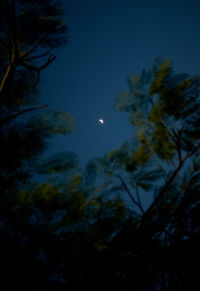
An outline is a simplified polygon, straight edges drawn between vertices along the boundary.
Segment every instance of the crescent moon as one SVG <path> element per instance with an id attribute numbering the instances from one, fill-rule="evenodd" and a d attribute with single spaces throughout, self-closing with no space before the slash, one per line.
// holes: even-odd
<path id="1" fill-rule="evenodd" d="M 104 120 L 103 119 L 99 119 L 99 123 L 103 124 L 104 122 Z"/>

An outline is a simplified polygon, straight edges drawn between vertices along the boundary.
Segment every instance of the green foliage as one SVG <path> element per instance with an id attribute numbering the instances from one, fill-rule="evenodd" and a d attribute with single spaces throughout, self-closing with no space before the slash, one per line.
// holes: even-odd
<path id="1" fill-rule="evenodd" d="M 155 130 L 152 137 L 152 142 L 154 142 L 152 146 L 152 147 L 154 151 L 161 159 L 166 160 L 171 160 L 172 157 L 175 149 L 175 145 L 169 140 L 170 136 L 169 132 L 167 128 L 161 125 L 158 125 Z"/>
<path id="2" fill-rule="evenodd" d="M 37 168 L 38 173 L 43 174 L 53 174 L 65 172 L 70 171 L 75 168 L 78 168 L 79 164 L 76 154 L 66 151 L 68 152 L 62 152 L 52 155 L 48 158 L 45 159 L 45 160 L 38 163 Z"/>
<path id="3" fill-rule="evenodd" d="M 73 175 L 68 182 L 67 185 L 68 192 L 71 194 L 78 192 L 80 190 L 82 179 L 82 175 L 76 174 L 78 175 Z"/>
<path id="4" fill-rule="evenodd" d="M 66 209 L 66 215 L 63 217 L 62 224 L 65 225 L 71 226 L 72 223 L 83 221 L 86 219 L 86 203 L 85 198 L 83 193 L 79 192 L 73 192 L 72 194 L 71 192 L 67 202 Z M 75 189 L 76 188 L 72 189 L 75 190 Z"/>
<path id="5" fill-rule="evenodd" d="M 73 124 L 74 120 L 72 116 L 68 113 L 67 113 L 57 110 L 52 111 L 48 110 L 40 114 L 43 122 L 42 126 L 43 126 L 45 131 L 50 133 L 53 134 L 58 134 L 63 135 L 69 133 L 71 133 L 73 129 Z"/>
<path id="6" fill-rule="evenodd" d="M 149 95 L 151 96 L 156 93 L 160 92 L 160 90 L 162 90 L 164 86 L 164 82 L 165 80 L 169 75 L 172 71 L 172 66 L 171 61 L 172 60 L 168 59 L 166 60 L 160 64 L 160 65 L 157 72 L 156 73 L 155 79 L 151 84 L 149 90 Z"/>
<path id="7" fill-rule="evenodd" d="M 199 101 L 197 97 L 199 93 L 199 77 L 195 76 L 191 77 L 185 74 L 175 74 L 172 68 L 171 60 L 156 61 L 152 69 L 147 73 L 145 72 L 146 77 L 144 80 L 144 71 L 139 75 L 130 78 L 128 83 L 129 91 L 121 95 L 116 98 L 116 107 L 121 110 L 130 112 L 130 121 L 138 130 L 138 139 L 141 144 L 135 154 L 136 160 L 143 164 L 151 157 L 153 153 L 162 160 L 169 160 L 173 158 L 178 146 L 183 147 L 178 151 L 188 151 L 193 148 L 189 140 L 194 132 L 195 144 L 197 144 L 196 134 L 197 123 L 194 123 L 194 119 L 198 120 L 197 115 L 199 111 Z M 181 133 L 181 142 L 178 137 Z M 138 88 L 143 88 L 142 90 L 138 91 Z M 196 124 L 196 129 L 194 125 Z"/>
<path id="8" fill-rule="evenodd" d="M 58 209 L 62 199 L 63 199 L 63 195 L 52 185 L 45 182 L 39 185 L 32 191 L 23 190 L 19 191 L 17 198 L 17 203 L 19 203 L 20 207 L 27 207 L 27 206 L 31 207 L 35 207 L 41 210 L 46 210 L 50 211 Z"/>
<path id="9" fill-rule="evenodd" d="M 143 145 L 141 146 L 134 152 L 134 156 L 133 157 L 135 162 L 139 164 L 140 165 L 145 165 L 150 158 L 151 156 L 151 152 L 149 152 L 149 148 L 147 146 Z"/>
<path id="10" fill-rule="evenodd" d="M 149 121 L 154 123 L 155 124 L 159 124 L 160 122 L 163 118 L 165 114 L 165 111 L 163 106 L 160 106 L 162 105 L 158 103 L 154 105 L 151 109 L 149 116 Z"/>

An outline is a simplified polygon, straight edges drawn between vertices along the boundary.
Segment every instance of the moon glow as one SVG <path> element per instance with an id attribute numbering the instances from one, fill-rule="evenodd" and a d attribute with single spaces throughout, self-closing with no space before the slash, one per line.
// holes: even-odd
<path id="1" fill-rule="evenodd" d="M 99 123 L 102 124 L 104 123 L 104 120 L 103 119 L 99 119 Z"/>

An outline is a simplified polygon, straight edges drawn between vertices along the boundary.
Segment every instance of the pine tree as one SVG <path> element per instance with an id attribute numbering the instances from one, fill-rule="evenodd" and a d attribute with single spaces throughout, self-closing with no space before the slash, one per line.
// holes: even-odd
<path id="1" fill-rule="evenodd" d="M 46 68 L 55 60 L 54 49 L 66 43 L 67 39 L 66 37 L 67 27 L 63 20 L 63 11 L 58 1 L 24 1 L 0 0 L 0 69 L 1 73 L 0 78 L 0 136 L 1 146 L 0 150 L 1 154 L 0 159 L 0 175 L 1 189 L 2 193 L 8 190 L 7 187 L 15 188 L 17 183 L 27 178 L 31 173 L 31 169 L 28 170 L 33 158 L 45 151 L 47 138 L 54 134 L 64 134 L 71 131 L 73 119 L 69 114 L 59 111 L 45 110 L 47 105 L 37 105 L 37 95 L 39 88 L 40 74 Z"/>

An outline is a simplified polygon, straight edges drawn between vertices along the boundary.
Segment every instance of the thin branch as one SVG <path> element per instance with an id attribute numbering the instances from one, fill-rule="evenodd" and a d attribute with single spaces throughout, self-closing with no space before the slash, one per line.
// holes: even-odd
<path id="1" fill-rule="evenodd" d="M 14 51 L 11 57 L 10 63 L 8 65 L 5 73 L 1 82 L 0 87 L 0 96 L 4 88 L 6 82 L 10 74 L 11 70 L 12 70 L 15 63 L 15 56 L 16 58 Z"/>
<path id="2" fill-rule="evenodd" d="M 171 136 L 171 137 L 174 142 L 175 143 L 178 156 L 179 162 L 183 161 L 182 160 L 181 150 L 180 141 L 182 133 L 182 129 L 178 131 L 178 132 L 177 134 L 173 128 L 172 129 L 173 136 Z"/>
<path id="3" fill-rule="evenodd" d="M 40 70 L 39 72 L 35 72 L 33 73 L 31 70 L 31 72 L 33 76 L 34 78 L 35 76 L 35 80 L 34 80 L 32 85 L 30 89 L 32 91 L 33 91 L 39 82 L 40 80 Z M 36 77 L 35 74 L 33 74 L 35 73 L 36 73 Z"/>
<path id="4" fill-rule="evenodd" d="M 50 48 L 49 50 L 42 54 L 35 56 L 29 57 L 31 58 L 26 58 L 26 61 L 30 61 L 44 57 L 46 57 L 48 55 L 50 55 L 48 54 L 52 51 L 51 50 Z"/>
<path id="5" fill-rule="evenodd" d="M 29 70 L 33 70 L 34 71 L 39 72 L 49 66 L 56 58 L 56 56 L 50 55 L 48 59 L 42 66 L 38 67 L 28 64 L 24 62 L 21 62 L 21 65 L 29 69 Z"/>
<path id="6" fill-rule="evenodd" d="M 49 106 L 47 105 L 43 105 L 34 107 L 26 109 L 25 109 L 14 114 L 9 116 L 6 118 L 0 121 L 0 127 L 4 126 L 7 123 L 11 120 L 16 118 L 21 115 L 25 114 L 25 113 L 37 110 L 46 108 Z"/>
<path id="7" fill-rule="evenodd" d="M 182 168 L 183 162 L 181 164 L 180 162 L 178 166 L 175 170 L 169 179 L 165 184 L 165 185 L 160 192 L 156 198 L 145 213 L 144 216 L 148 216 L 146 215 L 151 212 L 151 211 L 158 202 L 159 202 L 163 195 L 165 193 L 169 186 L 173 181 L 180 170 Z"/>
<path id="8" fill-rule="evenodd" d="M 8 29 L 7 33 L 7 37 L 10 43 L 10 61 L 8 65 L 0 85 L 0 96 L 4 88 L 5 84 L 8 79 L 11 72 L 15 69 L 16 65 L 17 52 L 16 47 L 17 29 L 15 13 L 15 6 L 14 8 L 15 1 L 12 1 L 12 4 L 10 8 L 8 1 L 5 1 L 5 5 L 6 5 L 4 13 L 7 21 L 7 25 Z M 13 24 L 14 21 L 14 26 Z"/>
<path id="9" fill-rule="evenodd" d="M 36 81 L 35 81 L 33 86 L 32 89 L 36 86 L 39 80 L 40 75 L 40 71 L 41 71 L 50 65 L 56 58 L 56 56 L 50 55 L 48 58 L 48 59 L 42 66 L 38 67 L 28 64 L 27 63 L 22 61 L 20 62 L 19 63 L 26 68 L 33 71 L 37 72 L 37 76 Z M 11 60 L 7 68 L 3 78 L 0 85 L 0 94 L 1 94 L 4 88 L 6 82 L 14 65 L 15 65 L 16 55 L 14 50 L 13 49 L 13 53 L 11 57 Z"/>
<path id="10" fill-rule="evenodd" d="M 183 161 L 184 161 L 189 157 L 191 157 L 195 152 L 196 154 L 196 151 L 200 148 L 200 144 L 199 144 L 195 147 L 194 148 L 191 152 L 192 153 L 188 153 L 184 158 Z"/>
<path id="11" fill-rule="evenodd" d="M 140 209 L 143 214 L 145 213 L 144 209 L 143 209 L 140 197 L 138 190 L 138 186 L 136 183 L 136 195 L 139 209 Z"/>
<path id="12" fill-rule="evenodd" d="M 49 32 L 47 33 L 38 41 L 36 45 L 31 48 L 25 55 L 24 53 L 24 58 L 26 58 L 27 57 L 35 51 L 49 35 Z"/>
<path id="13" fill-rule="evenodd" d="M 127 193 L 132 202 L 138 207 L 140 208 L 139 204 L 138 203 L 135 199 L 134 197 L 128 188 L 125 182 L 119 174 L 118 174 L 116 175 L 115 175 L 120 181 L 123 187 Z"/>

